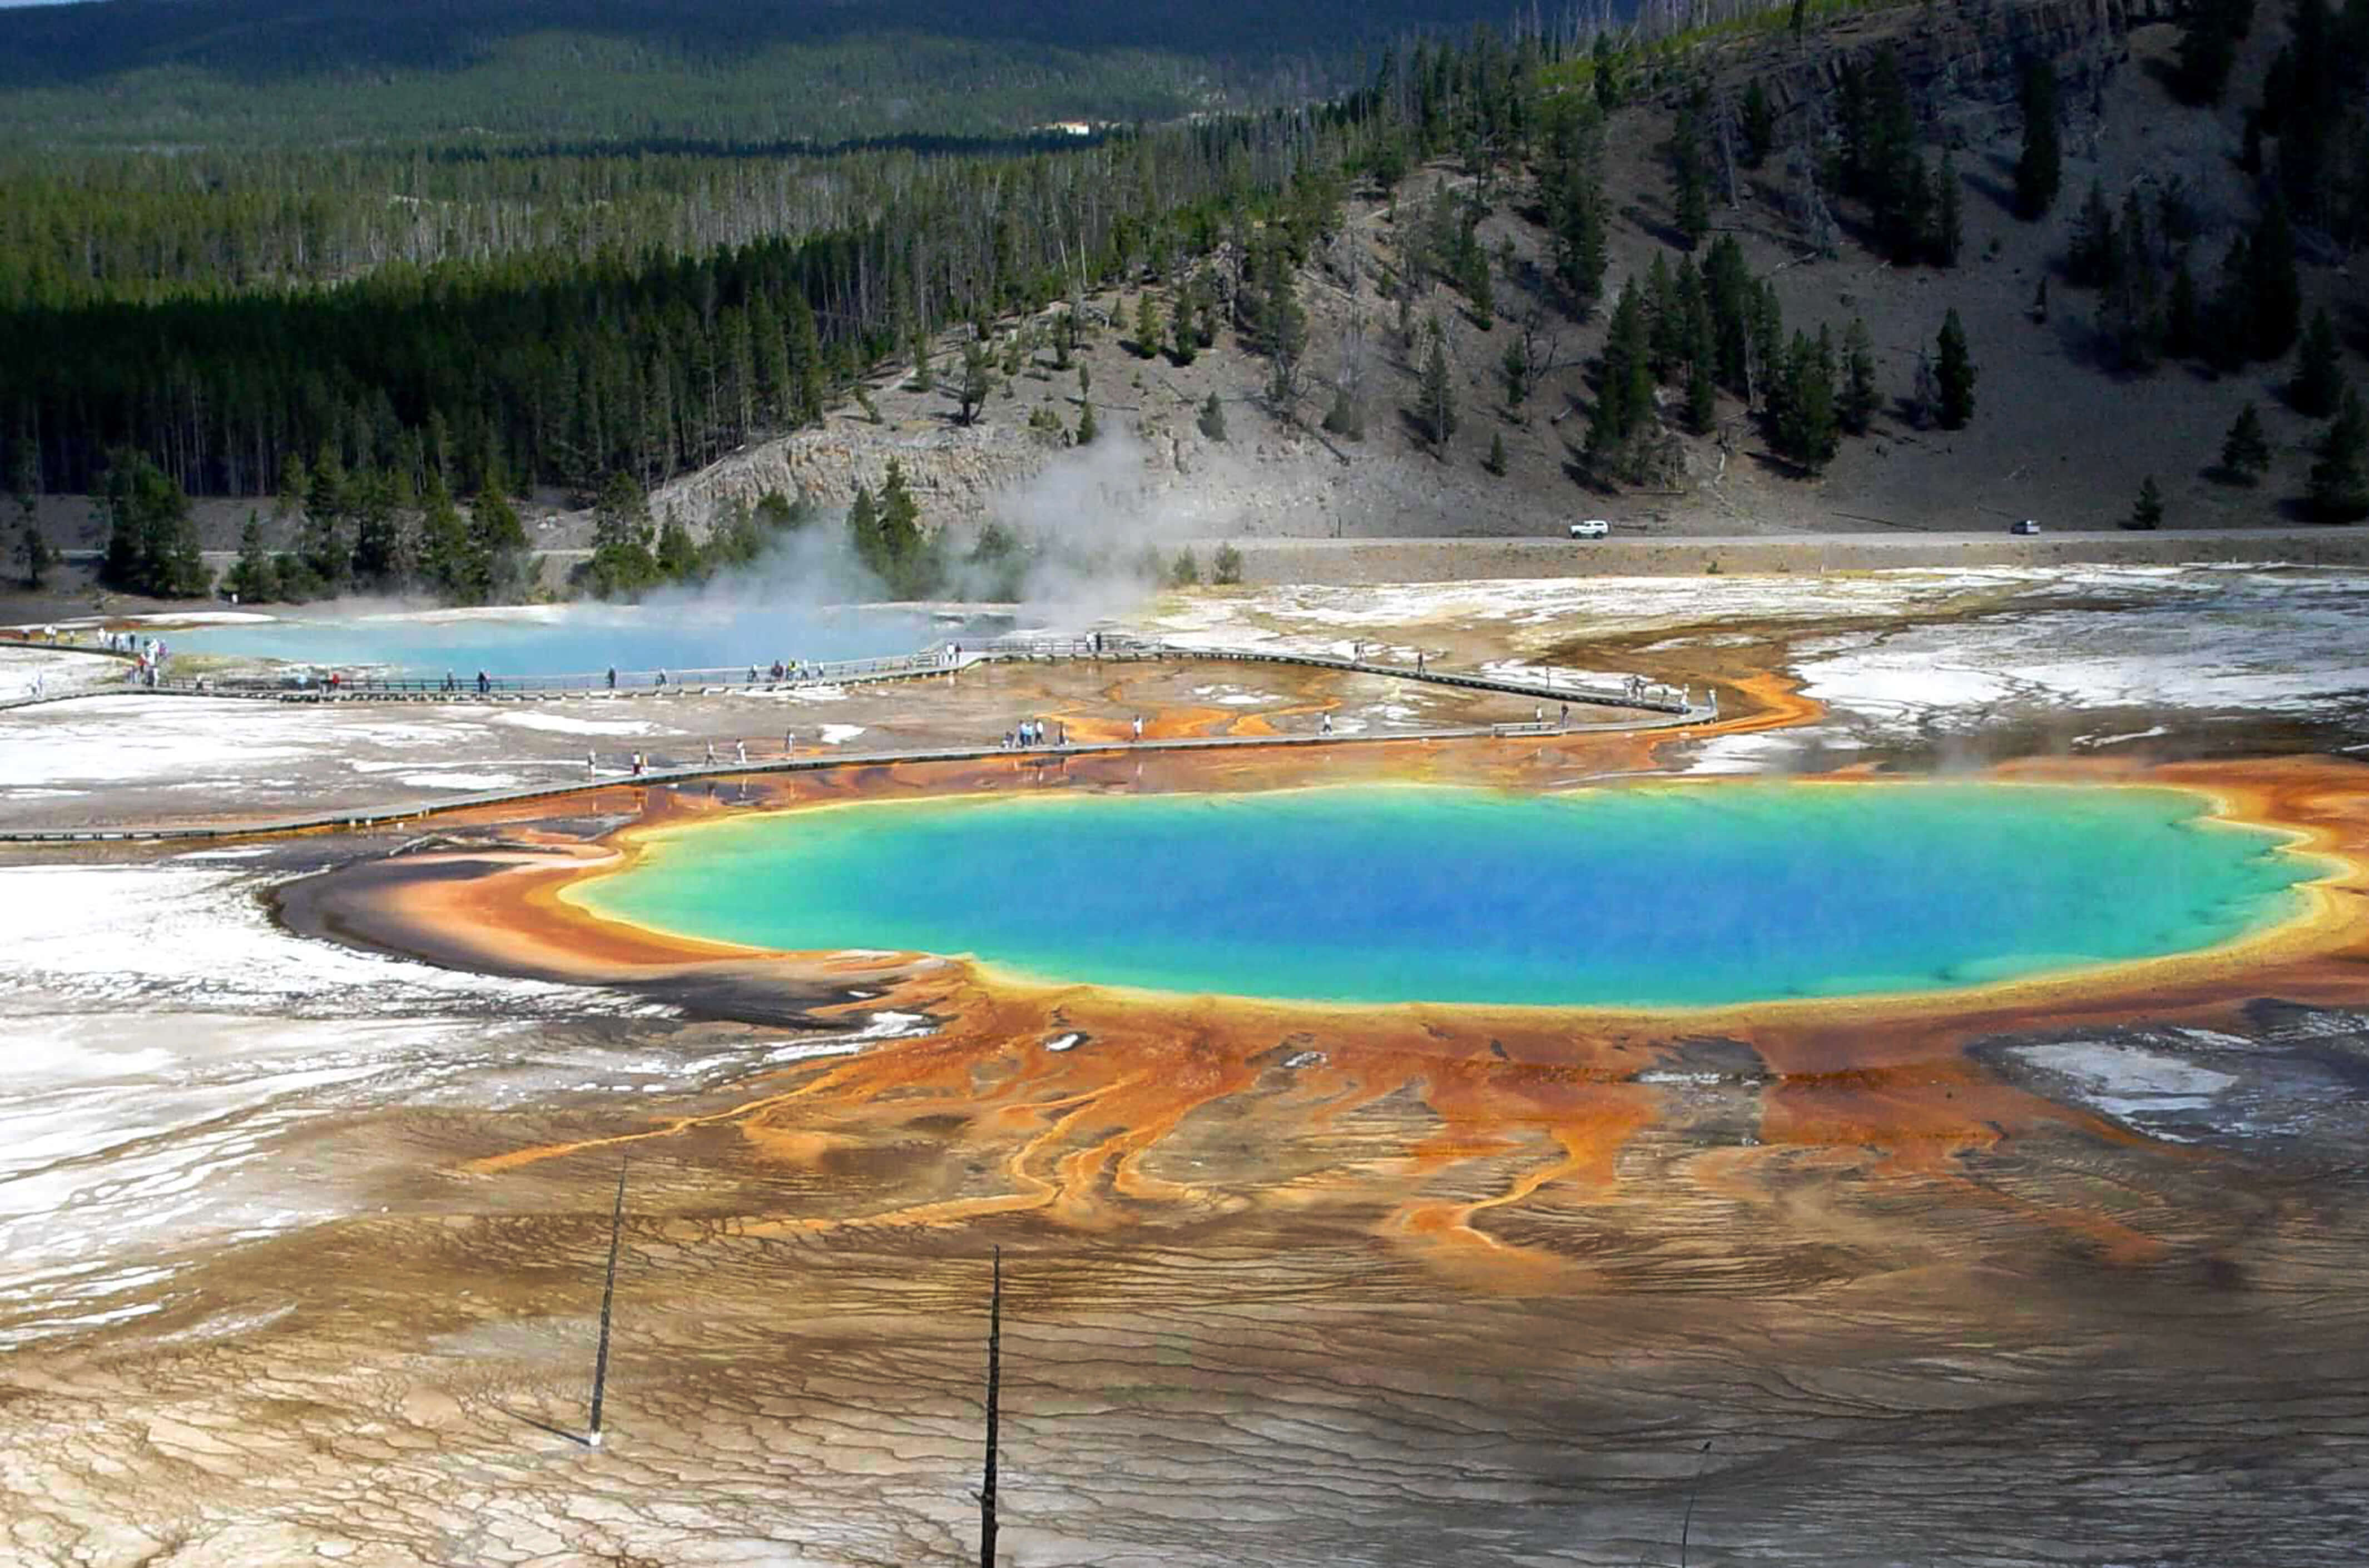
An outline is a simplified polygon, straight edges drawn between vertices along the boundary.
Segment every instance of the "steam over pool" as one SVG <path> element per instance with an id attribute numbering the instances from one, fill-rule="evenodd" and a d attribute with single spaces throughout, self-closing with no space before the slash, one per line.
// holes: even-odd
<path id="1" fill-rule="evenodd" d="M 657 834 L 630 869 L 582 884 L 567 896 L 596 914 L 681 933 L 791 951 L 856 947 L 966 954 L 1041 979 L 1194 992 L 1364 1003 L 1419 1001 L 1582 1006 L 1700 1006 L 1780 999 L 1941 990 L 2211 946 L 2295 914 L 2313 865 L 2272 832 L 2210 821 L 2201 797 L 2159 788 L 2010 785 L 1844 785 L 1777 783 L 1617 789 L 1537 796 L 1456 787 L 1366 786 L 1234 795 L 1044 795 L 860 804 L 748 817 Z"/>
<path id="2" fill-rule="evenodd" d="M 652 608 L 596 604 L 258 621 L 168 633 L 177 650 L 279 659 L 324 668 L 386 670 L 412 677 L 439 677 L 450 670 L 465 681 L 481 669 L 497 677 L 587 675 L 616 667 L 624 681 L 657 671 L 768 666 L 774 660 L 814 662 L 911 653 L 944 636 L 989 636 L 1005 626 L 1000 620 L 958 625 L 910 609 L 764 607 L 744 601 L 680 601 Z"/>

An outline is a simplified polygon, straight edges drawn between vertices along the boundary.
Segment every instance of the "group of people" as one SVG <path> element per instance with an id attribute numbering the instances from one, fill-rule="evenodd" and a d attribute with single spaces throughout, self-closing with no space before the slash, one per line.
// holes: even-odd
<path id="1" fill-rule="evenodd" d="M 642 776 L 655 765 L 648 754 L 637 751 L 629 754 L 627 768 L 631 776 Z M 716 743 L 711 740 L 705 743 L 703 765 L 708 768 L 719 767 L 723 761 Z M 744 766 L 750 761 L 746 739 L 736 738 L 732 743 L 735 764 Z M 597 778 L 599 768 L 598 752 L 588 750 L 585 759 L 587 781 Z M 795 753 L 795 729 L 784 732 L 782 755 L 785 760 Z"/>
<path id="2" fill-rule="evenodd" d="M 107 647 L 112 651 L 134 655 L 135 664 L 125 679 L 133 683 L 154 688 L 163 677 L 169 656 L 167 645 L 160 638 L 142 638 L 135 633 L 104 633 Z"/>
<path id="3" fill-rule="evenodd" d="M 1044 721 L 1030 719 L 1022 721 L 1013 729 L 1003 733 L 1000 748 L 1006 750 L 1023 749 L 1048 744 L 1047 727 Z M 1057 746 L 1066 745 L 1066 727 L 1058 723 L 1053 726 L 1049 744 Z"/>

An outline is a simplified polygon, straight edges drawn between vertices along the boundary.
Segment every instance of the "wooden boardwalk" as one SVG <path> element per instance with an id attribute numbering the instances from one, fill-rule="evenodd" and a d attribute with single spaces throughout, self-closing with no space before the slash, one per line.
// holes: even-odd
<path id="1" fill-rule="evenodd" d="M 515 680 L 492 689 L 446 692 L 441 682 L 365 682 L 336 692 L 245 683 L 234 688 L 177 681 L 121 688 L 126 692 L 232 700 L 333 702 L 521 703 L 576 699 L 630 700 L 732 693 L 947 677 L 983 663 L 1215 660 L 1288 665 L 1405 680 L 1546 702 L 1627 709 L 1636 716 L 1593 723 L 1521 722 L 1370 733 L 1195 737 L 1011 748 L 997 744 L 825 752 L 750 762 L 731 761 L 616 773 L 460 795 L 400 806 L 354 807 L 246 822 L 156 824 L 88 829 L 0 830 L 0 843 L 125 842 L 216 840 L 370 827 L 509 804 L 563 797 L 621 785 L 638 787 L 853 767 L 980 761 L 1000 757 L 1050 759 L 1136 752 L 1360 745 L 1614 732 L 1677 727 L 1716 719 L 1716 702 L 1698 705 L 1688 692 L 1662 686 L 1606 690 L 1572 680 L 1520 679 L 1491 673 L 1438 670 L 1285 650 L 1207 648 L 1138 642 L 1011 639 L 963 648 L 958 656 L 939 648 L 903 658 L 808 666 L 798 680 L 692 683 L 716 671 L 690 671 L 661 685 L 602 685 L 592 689 Z"/>

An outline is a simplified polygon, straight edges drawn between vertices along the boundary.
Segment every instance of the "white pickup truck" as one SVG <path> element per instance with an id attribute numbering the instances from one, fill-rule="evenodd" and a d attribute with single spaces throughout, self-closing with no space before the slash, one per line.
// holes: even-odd
<path id="1" fill-rule="evenodd" d="M 1569 525 L 1569 536 L 1574 539 L 1600 539 L 1608 537 L 1609 532 L 1609 522 L 1601 519 L 1590 519 L 1574 522 Z"/>

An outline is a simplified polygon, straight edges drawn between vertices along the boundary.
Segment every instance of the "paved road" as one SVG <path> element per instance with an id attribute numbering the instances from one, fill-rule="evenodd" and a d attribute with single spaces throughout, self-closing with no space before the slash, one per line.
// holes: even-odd
<path id="1" fill-rule="evenodd" d="M 2139 531 L 2112 530 L 2050 532 L 2032 537 L 2010 535 L 2004 528 L 1976 532 L 1883 529 L 1849 532 L 1703 535 L 1622 530 L 1607 539 L 1577 542 L 1565 536 L 1371 539 L 1250 539 L 1233 542 L 1243 556 L 1245 581 L 1260 584 L 1358 584 L 1566 577 L 1700 575 L 1714 568 L 1727 574 L 1825 572 L 1917 567 L 1968 568 L 2007 566 L 2171 565 L 2235 562 L 2369 567 L 2369 529 L 2296 527 Z M 1194 546 L 1206 556 L 1214 553 L 1218 541 Z"/>

